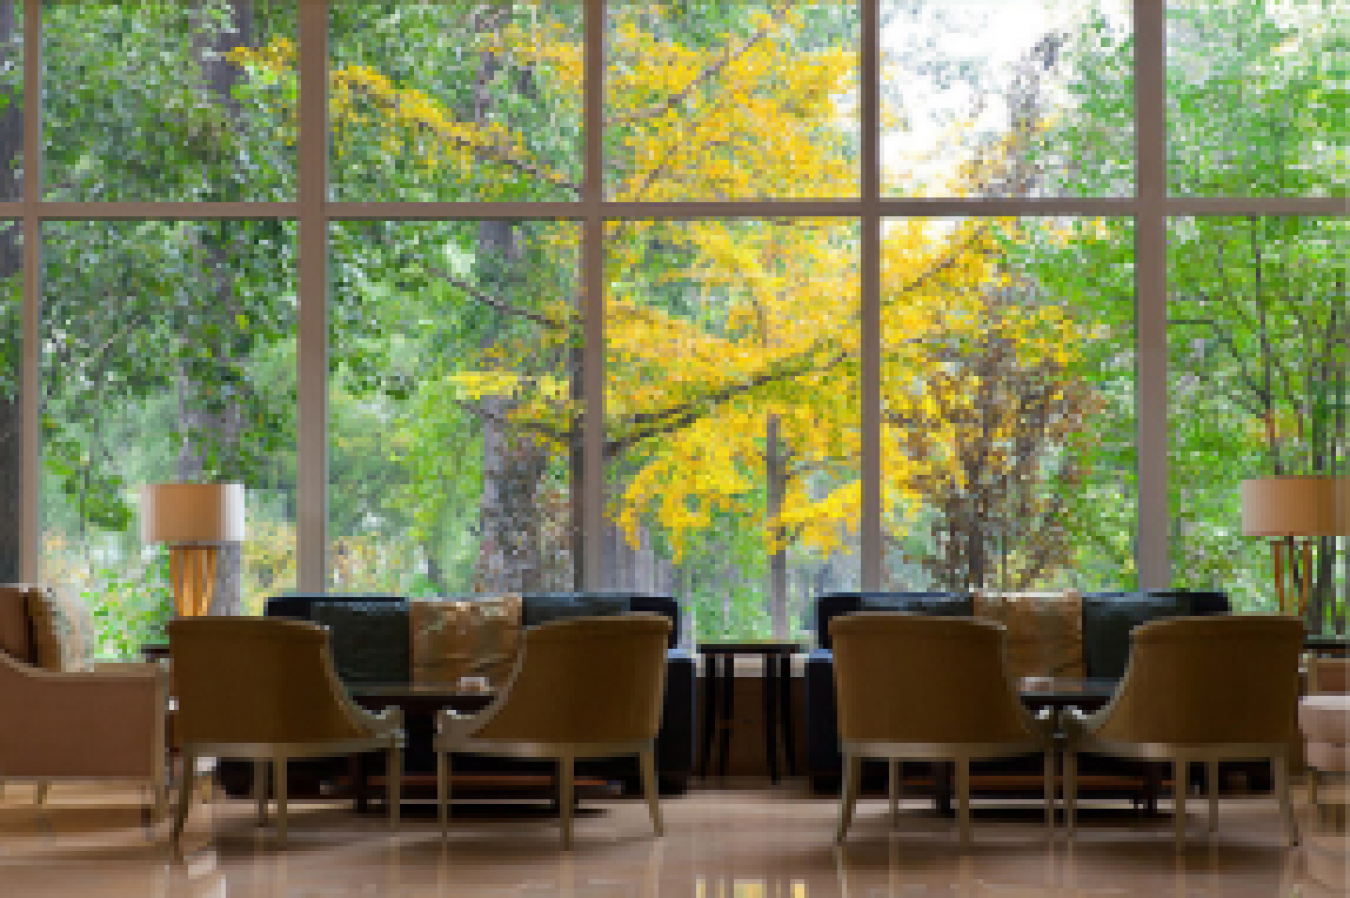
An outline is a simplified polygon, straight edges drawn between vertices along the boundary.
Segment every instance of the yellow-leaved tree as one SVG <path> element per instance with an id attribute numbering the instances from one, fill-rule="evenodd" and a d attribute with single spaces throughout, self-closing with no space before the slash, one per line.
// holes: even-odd
<path id="1" fill-rule="evenodd" d="M 774 635 L 788 634 L 787 555 L 790 546 L 826 555 L 846 544 L 860 517 L 860 336 L 857 223 L 846 219 L 617 219 L 606 226 L 605 456 L 615 474 L 613 517 L 631 539 L 655 528 L 678 560 L 691 537 L 746 520 L 770 563 L 769 614 Z M 683 42 L 638 4 L 615 7 L 607 41 L 605 193 L 615 202 L 857 196 L 854 103 L 857 54 L 788 5 L 742 16 L 728 32 Z M 950 500 L 981 478 L 1012 478 L 1041 462 L 1049 430 L 1030 436 L 1008 398 L 1033 382 L 1045 385 L 1044 405 L 1057 433 L 1080 426 L 1084 397 L 1065 384 L 1067 326 L 1052 306 L 1029 306 L 1001 262 L 994 222 L 887 222 L 882 241 L 883 483 L 888 533 L 900 533 L 927 502 L 955 521 L 964 511 Z M 446 266 L 425 263 L 426 287 L 530 322 L 531 336 L 467 350 L 420 375 L 421 416 L 446 401 L 502 423 L 511 435 L 510 451 L 579 459 L 580 419 L 575 391 L 579 300 L 574 281 L 534 277 L 527 297 L 478 283 Z M 539 194 L 579 196 L 578 179 L 568 163 L 541 157 L 521 134 L 359 65 L 329 75 L 334 133 L 378 134 L 383 151 L 409 162 L 408 184 L 473 177 L 484 200 Z M 528 27 L 509 22 L 492 31 L 483 52 L 529 72 L 532 96 L 580 120 L 582 52 L 566 24 L 537 21 Z M 539 258 L 556 271 L 575 259 L 575 230 L 543 228 L 532 232 Z M 234 55 L 255 77 L 294 78 L 293 48 L 277 44 L 263 53 Z M 935 564 L 940 579 L 969 581 L 977 568 Z M 999 342 L 998 362 L 981 370 L 969 357 L 987 358 L 992 323 Z M 444 442 L 429 440 L 406 451 L 444 457 Z M 434 504 L 434 486 L 417 500 Z"/>

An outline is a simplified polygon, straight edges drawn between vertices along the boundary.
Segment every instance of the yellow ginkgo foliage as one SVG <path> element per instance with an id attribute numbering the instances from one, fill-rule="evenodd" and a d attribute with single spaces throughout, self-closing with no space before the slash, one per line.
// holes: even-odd
<path id="1" fill-rule="evenodd" d="M 645 527 L 659 526 L 678 557 L 693 534 L 723 526 L 728 515 L 763 519 L 763 546 L 780 564 L 792 543 L 826 554 L 840 547 L 861 516 L 859 233 L 852 219 L 780 219 L 613 220 L 606 225 L 605 453 L 620 474 L 613 516 L 635 542 Z M 826 40 L 803 49 L 803 16 L 789 3 L 751 14 L 721 40 L 684 43 L 651 25 L 644 4 L 614 4 L 606 41 L 604 187 L 608 200 L 648 202 L 758 198 L 816 199 L 857 196 L 856 109 L 857 51 Z M 938 480 L 956 484 L 969 475 L 959 458 L 976 433 L 991 447 L 1016 441 L 1016 420 L 990 423 L 960 412 L 983 395 L 978 375 L 953 363 L 952 348 L 984 340 L 996 304 L 999 333 L 1009 343 L 1006 366 L 1061 371 L 1070 328 L 1052 306 L 1020 306 L 993 233 L 999 222 L 886 221 L 882 236 L 883 487 L 888 526 L 905 527 L 905 511 L 928 500 Z M 491 168 L 504 198 L 523 181 L 581 193 L 566 165 L 530 154 L 525 140 L 497 120 L 467 121 L 436 98 L 354 65 L 330 73 L 330 114 L 338 136 L 346 126 L 379 124 L 390 148 L 440 177 Z M 486 352 L 447 374 L 465 403 L 491 395 L 512 398 L 511 421 L 558 447 L 570 445 L 579 420 L 560 371 L 499 374 Z M 584 60 L 572 30 L 540 21 L 528 29 L 509 25 L 492 36 L 486 48 L 528 70 L 554 103 L 580 103 Z M 294 66 L 293 48 L 279 45 L 258 52 L 236 51 L 232 59 L 268 77 L 288 77 Z M 531 308 L 550 307 L 542 341 L 575 325 L 576 297 L 530 297 Z M 925 449 L 913 451 L 914 422 L 925 422 Z M 511 355 L 528 370 L 529 346 L 512 346 Z M 776 629 L 786 596 L 773 594 Z"/>

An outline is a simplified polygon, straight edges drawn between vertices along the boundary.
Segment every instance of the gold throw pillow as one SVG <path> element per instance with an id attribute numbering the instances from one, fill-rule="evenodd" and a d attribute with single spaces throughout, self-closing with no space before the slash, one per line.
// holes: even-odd
<path id="1" fill-rule="evenodd" d="M 1082 608 L 1080 591 L 1075 590 L 1061 592 L 996 593 L 976 591 L 974 598 L 975 616 L 1002 623 L 1007 629 L 1007 662 L 1010 676 L 1017 677 L 1085 676 L 1081 627 Z"/>
<path id="2" fill-rule="evenodd" d="M 518 594 L 468 600 L 412 600 L 410 618 L 413 679 L 415 683 L 454 684 L 463 676 L 485 676 L 493 688 L 500 686 L 509 674 L 515 661 L 519 640 L 522 600 Z"/>

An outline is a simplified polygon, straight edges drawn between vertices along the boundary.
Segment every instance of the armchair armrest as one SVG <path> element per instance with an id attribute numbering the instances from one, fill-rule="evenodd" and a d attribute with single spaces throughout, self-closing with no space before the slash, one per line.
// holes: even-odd
<path id="1" fill-rule="evenodd" d="M 154 664 L 127 664 L 86 672 L 60 672 L 33 668 L 0 653 L 0 721 L 23 721 L 23 726 L 0 726 L 0 769 L 5 777 L 26 778 L 95 777 L 162 778 L 164 766 L 168 674 Z"/>

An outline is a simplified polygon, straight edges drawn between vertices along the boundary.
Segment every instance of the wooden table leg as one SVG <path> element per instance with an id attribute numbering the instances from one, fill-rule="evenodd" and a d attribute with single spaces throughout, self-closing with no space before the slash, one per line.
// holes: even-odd
<path id="1" fill-rule="evenodd" d="M 703 720 L 699 772 L 700 776 L 706 777 L 711 771 L 713 741 L 717 727 L 717 712 L 718 660 L 716 656 L 704 655 L 703 696 Z"/>
<path id="2" fill-rule="evenodd" d="M 734 708 L 734 693 L 735 681 L 734 656 L 729 654 L 721 657 L 722 669 L 721 675 L 723 696 L 718 723 L 719 729 L 719 776 L 726 776 L 729 754 L 729 750 Z"/>
<path id="3" fill-rule="evenodd" d="M 780 667 L 779 690 L 782 713 L 781 728 L 784 741 L 784 747 L 787 770 L 790 775 L 796 775 L 796 770 L 792 718 L 792 676 L 791 655 L 785 655 L 777 659 Z"/>
<path id="4" fill-rule="evenodd" d="M 764 681 L 763 679 L 765 722 L 765 740 L 770 780 L 775 785 L 778 781 L 778 746 L 777 741 L 778 713 L 778 699 L 777 690 L 779 686 L 777 659 L 767 654 L 764 658 Z"/>

